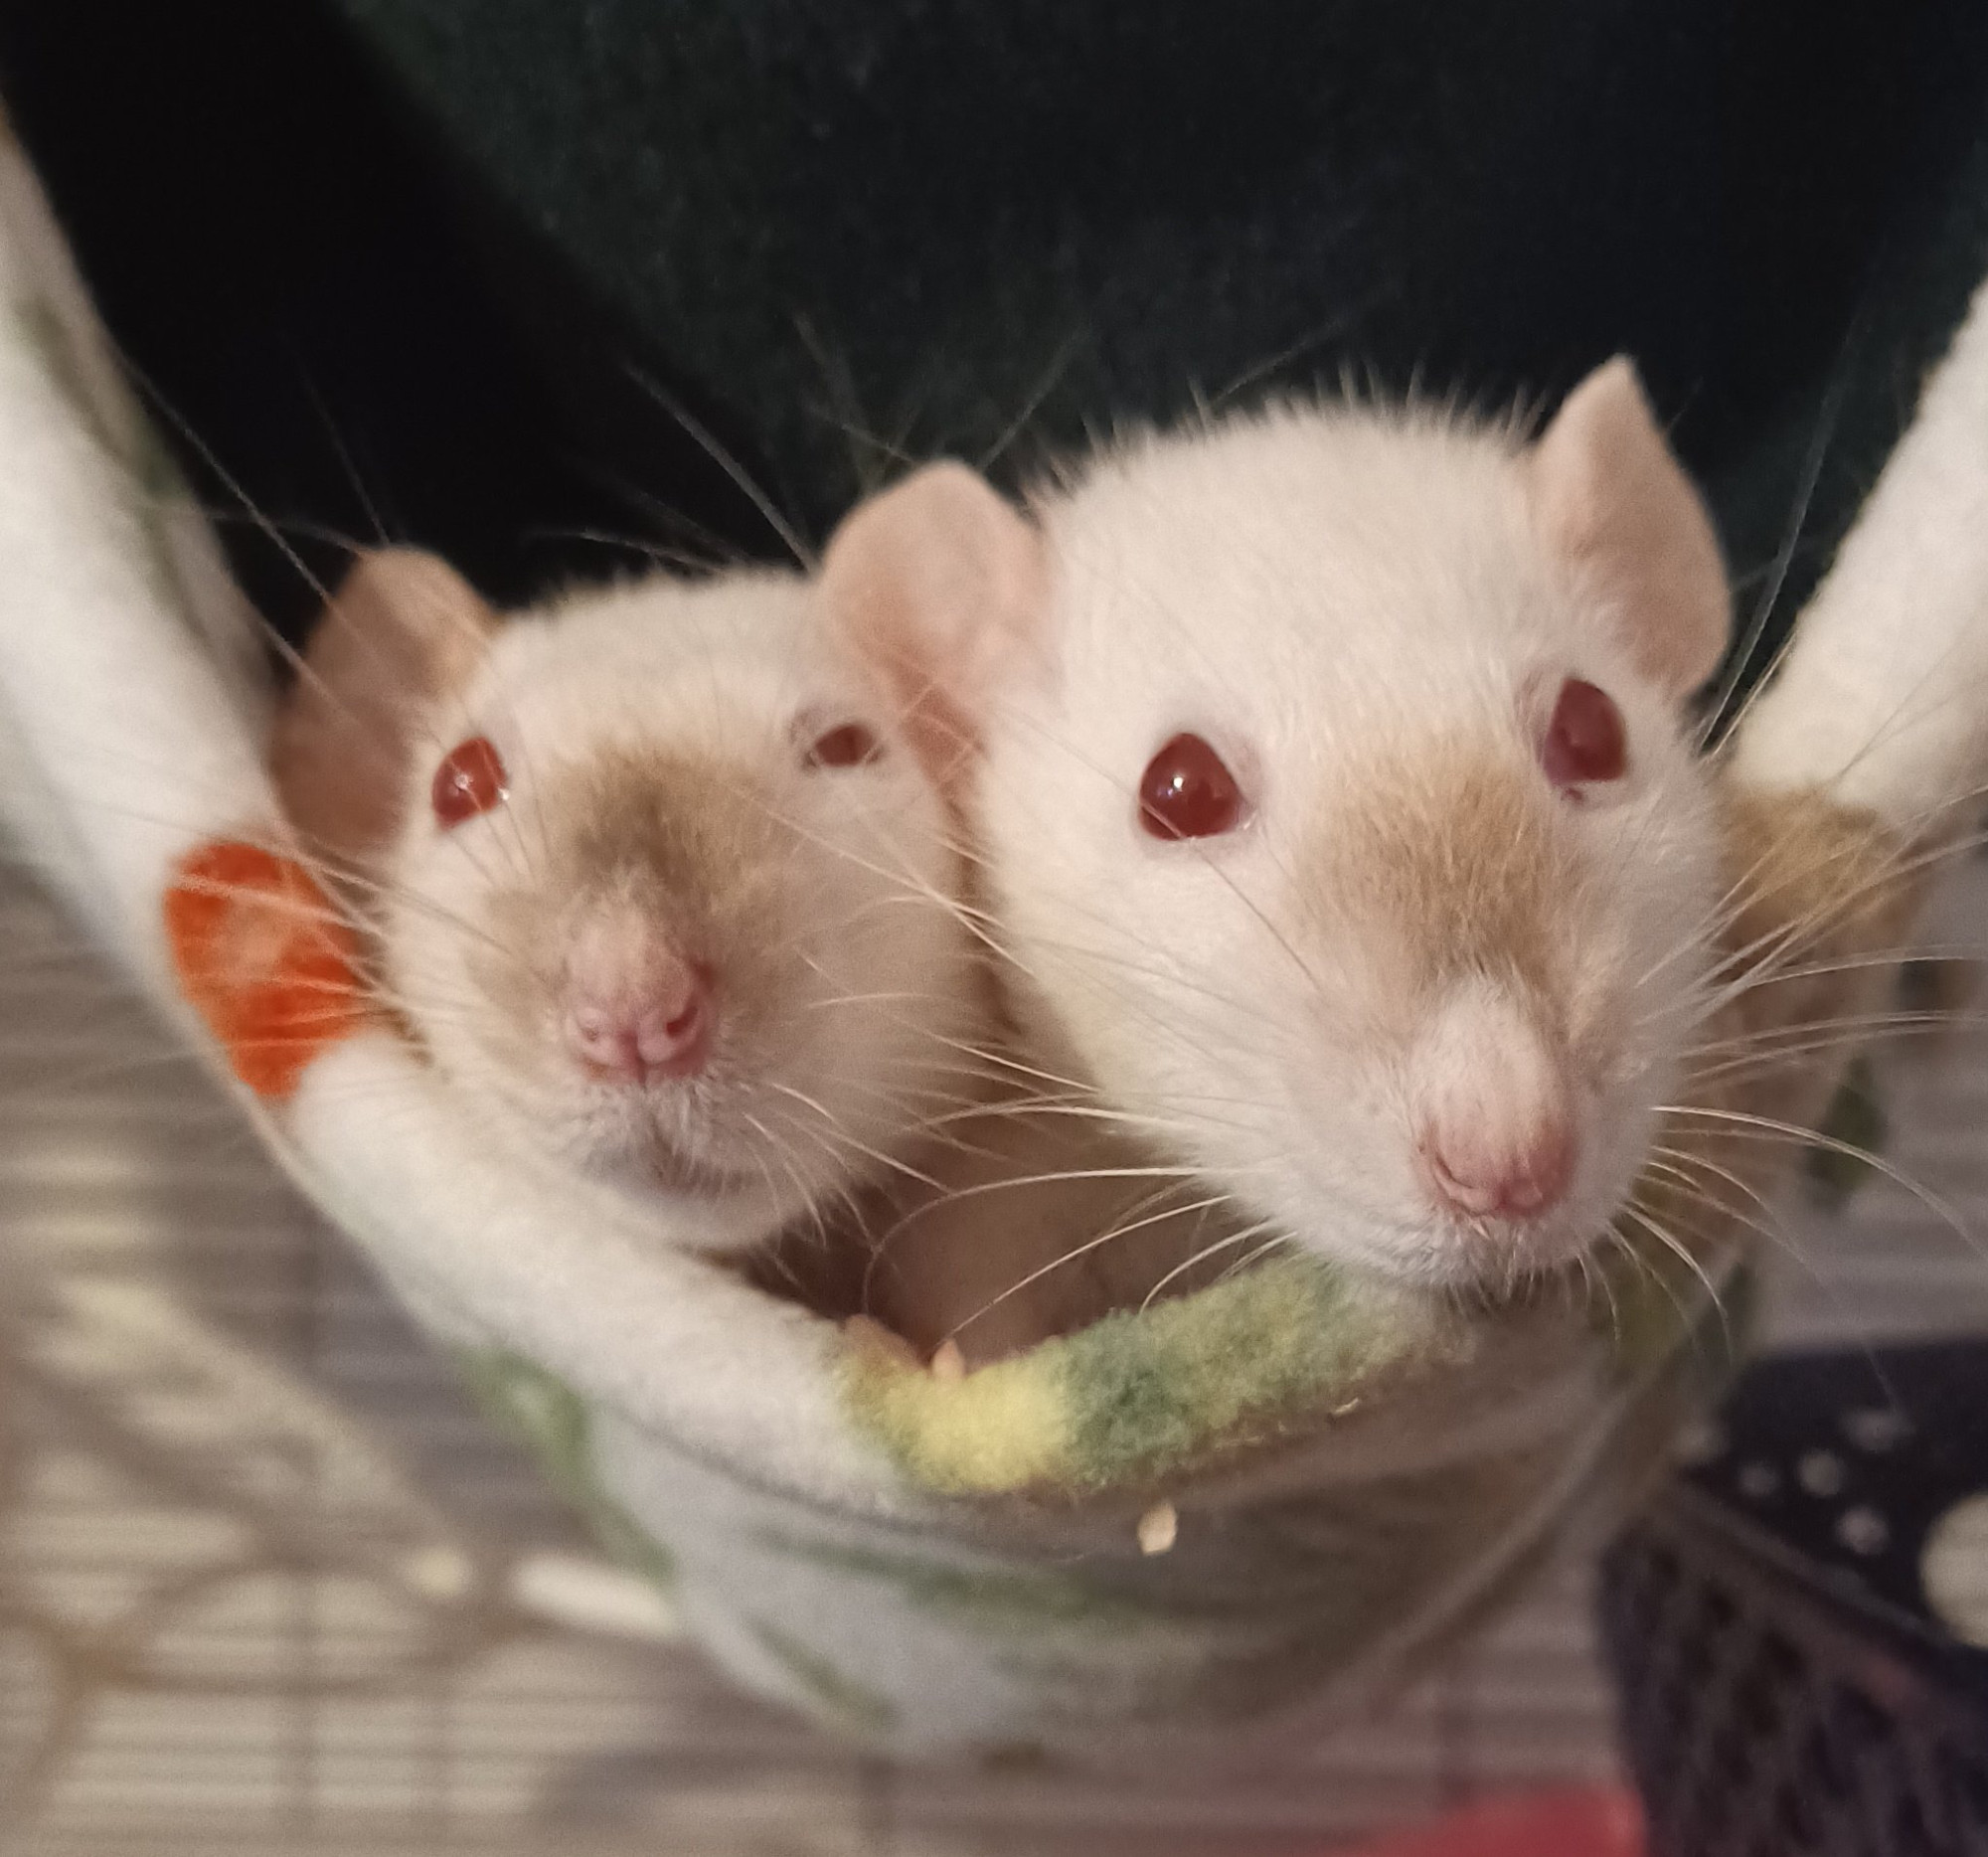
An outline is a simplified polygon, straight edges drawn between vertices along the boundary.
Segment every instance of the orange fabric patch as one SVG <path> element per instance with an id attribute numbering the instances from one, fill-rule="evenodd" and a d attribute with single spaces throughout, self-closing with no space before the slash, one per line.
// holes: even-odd
<path id="1" fill-rule="evenodd" d="M 291 1093 L 317 1053 L 356 1030 L 365 1016 L 356 935 L 316 880 L 297 862 L 245 842 L 220 841 L 201 846 L 186 857 L 164 899 L 164 921 L 180 988 L 227 1052 L 236 1075 L 260 1097 L 281 1099 Z"/>

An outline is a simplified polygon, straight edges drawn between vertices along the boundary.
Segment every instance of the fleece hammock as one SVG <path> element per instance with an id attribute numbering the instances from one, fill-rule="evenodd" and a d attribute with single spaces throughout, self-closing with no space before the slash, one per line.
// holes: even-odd
<path id="1" fill-rule="evenodd" d="M 6 823 L 81 920 L 225 1075 L 271 1152 L 366 1252 L 630 1564 L 670 1586 L 687 1625 L 744 1680 L 891 1748 L 1149 1758 L 1264 1751 L 1390 1675 L 1482 1609 L 1546 1548 L 1634 1491 L 1720 1364 L 1743 1270 L 1738 1222 L 1685 1264 L 1651 1258 L 1587 1309 L 1556 1292 L 1469 1318 L 1299 1261 L 1279 1264 L 950 1382 L 852 1344 L 841 1328 L 687 1256 L 653 1250 L 625 1210 L 524 1174 L 469 1121 L 405 1039 L 368 1010 L 338 932 L 298 923 L 312 880 L 288 858 L 261 757 L 270 694 L 251 616 L 114 364 L 23 155 L 0 151 L 0 799 Z M 1729 933 L 1759 979 L 1728 1008 L 1734 1030 L 1790 1033 L 1863 1010 L 1906 929 L 1927 845 L 1982 776 L 1988 560 L 1988 317 L 1969 324 L 1724 773 L 1734 875 L 1749 899 Z M 1809 1121 L 1824 1109 L 1831 1079 L 1805 1055 L 1732 1080 L 1710 1104 Z M 1681 1132 L 1750 1191 L 1770 1191 L 1784 1161 L 1779 1146 L 1711 1139 Z"/>

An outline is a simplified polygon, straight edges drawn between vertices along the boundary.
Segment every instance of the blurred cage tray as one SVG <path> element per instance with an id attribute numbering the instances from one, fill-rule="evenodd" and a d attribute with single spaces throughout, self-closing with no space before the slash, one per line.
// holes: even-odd
<path id="1" fill-rule="evenodd" d="M 270 1857 L 271 1852 L 637 1852 L 699 1857 L 1290 1857 L 1417 1819 L 1487 1790 L 1604 1779 L 1617 1772 L 1610 1690 L 1593 1648 L 1587 1571 L 1566 1568 L 1437 1679 L 1285 1774 L 1219 1793 L 1187 1780 L 1088 1785 L 1031 1773 L 920 1775 L 862 1759 L 737 1696 L 682 1649 L 561 1631 L 431 1592 L 419 1600 L 428 1657 L 406 1657 L 407 1614 L 384 1618 L 353 1586 L 321 1584 L 309 1563 L 400 1545 L 391 1562 L 435 1576 L 470 1562 L 482 1593 L 512 1593 L 517 1564 L 580 1541 L 543 1481 L 472 1413 L 448 1366 L 414 1335 L 356 1257 L 291 1194 L 227 1101 L 0 854 L 0 1850 L 8 1857 Z M 1988 1334 L 1988 1267 L 1919 1197 L 1878 1176 L 1845 1208 L 1804 1214 L 1773 1299 L 1768 1341 L 1829 1343 L 1967 1325 Z M 373 1460 L 281 1427 L 254 1453 L 209 1452 L 203 1474 L 155 1432 L 182 1394 L 160 1351 L 183 1321 L 384 1448 L 424 1500 L 420 1529 L 393 1536 Z M 1888 1079 L 1897 1167 L 1929 1181 L 1979 1229 L 1988 1197 L 1988 1026 L 1957 1032 L 1950 1061 Z M 92 1633 L 161 1614 L 156 1599 L 220 1553 L 242 1556 L 232 1592 L 169 1615 L 180 1634 L 147 1678 L 87 1652 Z M 9 1372 L 8 1322 L 24 1279 L 65 1301 L 69 1343 Z M 1988 864 L 1970 864 L 1953 906 L 1965 923 L 1988 919 Z M 235 1477 L 274 1533 L 243 1534 Z M 148 1354 L 118 1337 L 163 1310 Z M 357 1689 L 340 1679 L 386 1663 L 400 1675 Z M 1798 1466 L 1804 1433 L 1791 1432 L 1774 1458 Z M 1698 1488 L 1711 1491 L 1729 1455 L 1700 1465 Z M 255 1475 L 284 1479 L 274 1505 Z"/>
<path id="2" fill-rule="evenodd" d="M 1692 1450 L 1690 1466 L 1605 1559 L 1600 1605 L 1604 1641 L 1621 1689 L 1624 1741 L 1649 1813 L 1654 1857 L 1970 1857 L 1988 1850 L 1988 1343 L 1962 1342 L 1789 1357 L 1753 1368 Z"/>
<path id="3" fill-rule="evenodd" d="M 1411 1822 L 1491 1786 L 1604 1779 L 1616 1771 L 1606 1691 L 1592 1654 L 1585 1571 L 1568 1570 L 1508 1618 L 1480 1652 L 1275 1777 L 1218 1789 L 1186 1777 L 1089 1782 L 1035 1771 L 920 1773 L 865 1757 L 735 1693 L 684 1646 L 553 1627 L 530 1587 L 533 1570 L 585 1555 L 583 1538 L 535 1469 L 476 1415 L 449 1365 L 404 1320 L 358 1256 L 292 1194 L 224 1098 L 34 891 L 0 866 L 0 1850 L 7 1857 L 271 1857 L 272 1853 L 571 1852 L 591 1857 L 1292 1857 Z"/>
<path id="4" fill-rule="evenodd" d="M 393 1679 L 356 1692 L 336 1680 L 397 1645 L 351 1588 L 329 1590 L 290 1564 L 237 1584 L 231 1605 L 179 1611 L 181 1656 L 145 1684 L 76 1650 L 76 1636 L 135 1615 L 218 1548 L 240 1547 L 227 1481 L 187 1481 L 183 1453 L 129 1452 L 105 1403 L 152 1423 L 175 1390 L 102 1319 L 162 1307 L 251 1358 L 388 1449 L 433 1507 L 414 1547 L 452 1546 L 498 1591 L 521 1558 L 580 1544 L 543 1481 L 471 1412 L 449 1369 L 403 1321 L 357 1258 L 290 1193 L 227 1103 L 38 894 L 0 861 L 0 1376 L 21 1280 L 67 1294 L 82 1346 L 0 1380 L 10 1462 L 0 1481 L 0 1852 L 35 1857 L 299 1852 L 662 1852 L 682 1857 L 1289 1857 L 1419 1818 L 1489 1789 L 1604 1779 L 1616 1773 L 1610 1688 L 1593 1652 L 1586 1571 L 1565 1570 L 1434 1682 L 1286 1774 L 1216 1795 L 1187 1781 L 1087 1786 L 1036 1773 L 914 1774 L 863 1760 L 734 1695 L 685 1651 L 530 1626 L 499 1605 Z M 1871 1178 L 1848 1207 L 1801 1216 L 1798 1266 L 1781 1271 L 1768 1340 L 1826 1343 L 1988 1323 L 1988 1268 L 1923 1202 L 1891 1178 Z M 1896 1165 L 1927 1180 L 1978 1226 L 1988 1195 L 1988 1027 L 1957 1033 L 1952 1061 L 1890 1079 Z M 293 1481 L 270 1519 L 365 1550 L 351 1496 L 383 1485 L 334 1474 L 337 1454 L 291 1433 L 256 1460 Z M 1971 865 L 1955 907 L 1971 922 L 1988 913 L 1988 866 Z M 1697 1488 L 1710 1495 L 1728 1455 L 1701 1464 Z M 1800 1464 L 1795 1431 L 1775 1459 Z M 242 1474 L 232 1450 L 207 1468 Z"/>

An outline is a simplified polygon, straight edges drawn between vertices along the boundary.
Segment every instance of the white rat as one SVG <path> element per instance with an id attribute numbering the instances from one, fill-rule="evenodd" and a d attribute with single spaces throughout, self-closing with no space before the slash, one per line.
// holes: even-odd
<path id="1" fill-rule="evenodd" d="M 503 623 L 444 563 L 409 550 L 364 557 L 323 618 L 273 741 L 276 780 L 302 840 L 340 873 L 374 932 L 379 995 L 501 1141 L 635 1197 L 667 1240 L 714 1251 L 746 1247 L 902 1164 L 925 1124 L 956 1099 L 984 985 L 958 905 L 959 860 L 938 794 L 894 732 L 888 699 L 815 620 L 810 584 L 790 573 L 736 573 L 693 584 L 659 577 L 572 596 Z"/>
<path id="2" fill-rule="evenodd" d="M 1716 806 L 1680 712 L 1725 649 L 1731 605 L 1718 545 L 1702 503 L 1668 450 L 1628 363 L 1591 374 L 1538 438 L 1427 412 L 1294 405 L 1117 444 L 1077 469 L 1025 518 L 959 465 L 931 465 L 853 514 L 827 554 L 822 581 L 831 616 L 897 688 L 921 752 L 970 815 L 1019 1006 L 1048 1068 L 1083 1079 L 1127 1122 L 1321 1254 L 1423 1284 L 1499 1283 L 1571 1261 L 1603 1230 L 1633 1186 L 1697 1012 L 1720 886 Z"/>

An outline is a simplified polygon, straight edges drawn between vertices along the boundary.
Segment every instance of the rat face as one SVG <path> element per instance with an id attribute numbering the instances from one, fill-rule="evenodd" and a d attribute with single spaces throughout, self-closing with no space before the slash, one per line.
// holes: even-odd
<path id="1" fill-rule="evenodd" d="M 1656 437 L 1630 375 L 1597 375 L 1537 447 L 1431 421 L 1300 410 L 1144 444 L 1103 460 L 1044 514 L 1041 536 L 955 504 L 939 526 L 951 576 L 864 609 L 899 621 L 920 599 L 962 613 L 960 561 L 1001 549 L 977 595 L 983 656 L 942 690 L 938 727 L 959 744 L 1001 932 L 1021 996 L 1077 1074 L 1266 1224 L 1339 1259 L 1428 1282 L 1500 1281 L 1569 1261 L 1606 1226 L 1631 1188 L 1693 1018 L 1717 888 L 1711 805 L 1676 713 L 1679 697 L 1711 670 L 1725 631 L 1725 588 L 1704 516 Z M 1609 533 L 1614 483 L 1632 485 L 1629 520 L 1658 537 Z M 903 623 L 870 648 L 902 662 Z"/>
<path id="2" fill-rule="evenodd" d="M 966 937 L 953 908 L 957 865 L 935 791 L 893 734 L 881 695 L 811 625 L 803 583 L 763 574 L 689 586 L 656 582 L 580 597 L 505 626 L 483 625 L 452 676 L 429 690 L 405 738 L 393 828 L 380 861 L 383 988 L 448 1080 L 513 1137 L 623 1187 L 703 1194 L 758 1206 L 757 1231 L 874 1171 L 947 1096 L 972 991 Z"/>

